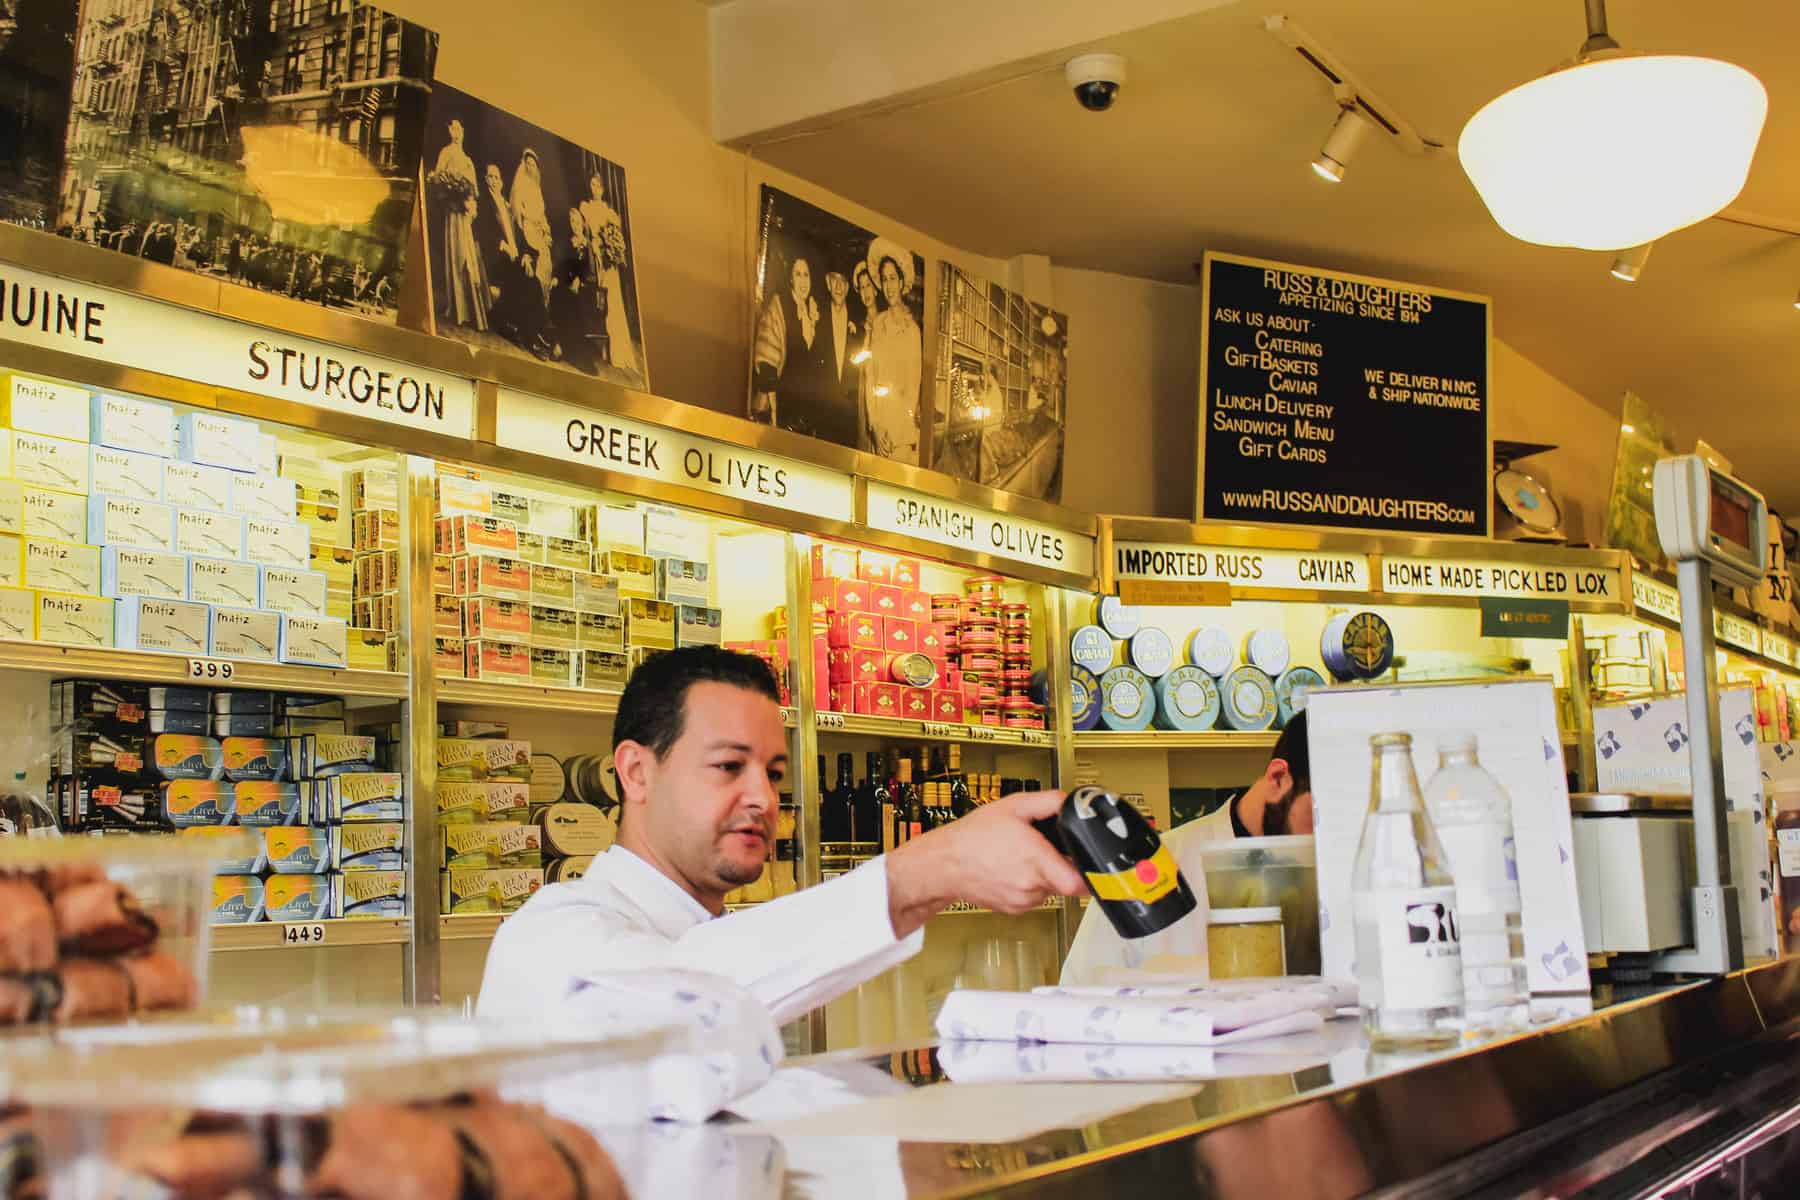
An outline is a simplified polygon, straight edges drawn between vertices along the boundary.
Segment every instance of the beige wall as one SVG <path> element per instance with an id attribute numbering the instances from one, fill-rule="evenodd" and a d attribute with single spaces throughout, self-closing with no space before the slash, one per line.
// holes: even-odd
<path id="1" fill-rule="evenodd" d="M 711 136 L 713 99 L 706 9 L 690 1 L 545 0 L 500 11 L 478 0 L 388 0 L 396 11 L 441 33 L 438 75 L 443 80 L 621 163 L 628 172 L 643 321 L 654 392 L 680 401 L 739 415 L 743 414 L 751 321 L 751 269 L 758 188 L 765 181 L 904 243 L 925 257 L 934 301 L 938 263 L 948 258 L 986 279 L 1009 280 L 1009 262 L 964 252 L 716 143 Z M 1187 517 L 1192 513 L 1197 395 L 1199 289 L 1085 270 L 1053 268 L 1044 300 L 1070 318 L 1070 411 L 1063 502 L 1092 511 Z M 1573 535 L 1598 536 L 1617 421 L 1498 341 L 1492 363 L 1495 436 L 1560 443 L 1565 449 L 1530 464 L 1571 501 Z M 937 312 L 927 303 L 926 360 L 935 358 Z"/>

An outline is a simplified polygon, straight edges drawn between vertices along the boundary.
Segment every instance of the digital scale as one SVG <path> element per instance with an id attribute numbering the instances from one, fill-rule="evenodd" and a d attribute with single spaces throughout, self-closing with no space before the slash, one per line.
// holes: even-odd
<path id="1" fill-rule="evenodd" d="M 1694 884 L 1690 894 L 1693 946 L 1662 951 L 1653 961 L 1657 971 L 1715 975 L 1743 967 L 1740 914 L 1732 874 L 1726 815 L 1711 584 L 1715 574 L 1725 583 L 1748 588 L 1760 583 L 1768 569 L 1768 507 L 1758 492 L 1694 454 L 1657 461 L 1652 481 L 1655 522 L 1662 550 L 1676 564 L 1681 605 L 1692 797 Z"/>

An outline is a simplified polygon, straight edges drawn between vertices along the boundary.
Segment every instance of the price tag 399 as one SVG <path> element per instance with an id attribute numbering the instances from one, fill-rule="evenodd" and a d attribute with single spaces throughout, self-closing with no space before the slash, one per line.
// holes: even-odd
<path id="1" fill-rule="evenodd" d="M 286 924 L 283 929 L 283 943 L 287 945 L 316 946 L 325 944 L 326 938 L 326 926 L 320 922 Z"/>
<path id="2" fill-rule="evenodd" d="M 188 675 L 190 679 L 222 682 L 231 680 L 234 675 L 234 663 L 229 660 L 194 658 L 188 660 Z"/>

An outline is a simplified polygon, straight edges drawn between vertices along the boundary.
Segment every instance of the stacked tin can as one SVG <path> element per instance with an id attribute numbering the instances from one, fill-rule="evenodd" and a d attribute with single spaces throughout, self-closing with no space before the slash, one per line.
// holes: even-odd
<path id="1" fill-rule="evenodd" d="M 1030 697 L 1032 644 L 1029 605 L 1019 602 L 1007 602 L 1002 593 L 1003 579 L 993 574 L 967 577 L 962 596 L 945 594 L 933 595 L 933 619 L 949 628 L 949 651 L 960 669 L 966 709 L 978 724 L 1042 730 L 1045 725 L 1044 708 Z"/>

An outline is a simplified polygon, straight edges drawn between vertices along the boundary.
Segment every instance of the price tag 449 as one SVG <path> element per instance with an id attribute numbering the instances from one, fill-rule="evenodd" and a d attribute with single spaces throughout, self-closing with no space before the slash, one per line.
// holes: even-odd
<path id="1" fill-rule="evenodd" d="M 188 660 L 187 674 L 190 679 L 214 681 L 230 681 L 234 675 L 234 665 L 232 661 L 206 658 L 193 658 Z"/>
<path id="2" fill-rule="evenodd" d="M 282 942 L 286 945 L 316 946 L 325 944 L 327 927 L 322 923 L 295 923 L 284 925 Z"/>

